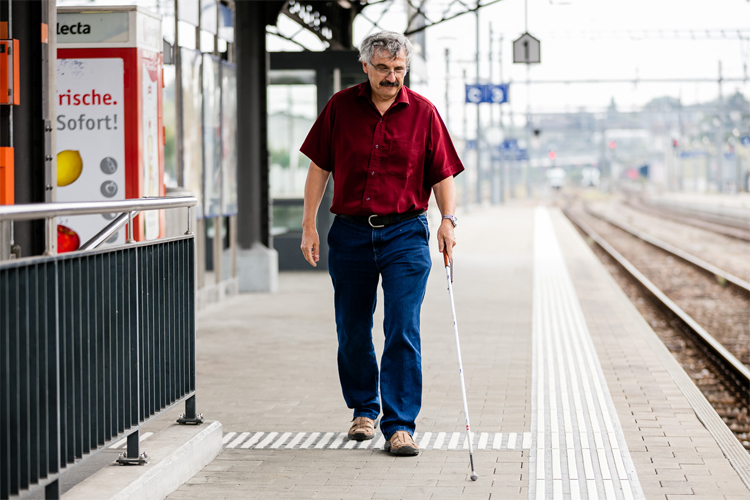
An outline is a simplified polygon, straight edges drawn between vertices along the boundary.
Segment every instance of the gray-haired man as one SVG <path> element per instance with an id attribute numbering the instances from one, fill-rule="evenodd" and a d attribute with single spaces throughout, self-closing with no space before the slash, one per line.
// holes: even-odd
<path id="1" fill-rule="evenodd" d="M 335 292 L 335 316 L 339 343 L 338 368 L 344 399 L 355 415 L 348 437 L 357 440 L 373 439 L 375 422 L 382 406 L 381 428 L 387 440 L 385 448 L 395 455 L 416 455 L 420 451 L 412 438 L 421 404 L 422 379 L 421 374 L 420 312 L 431 264 L 428 246 L 429 231 L 425 214 L 432 190 L 443 217 L 437 236 L 439 250 L 451 257 L 454 239 L 456 193 L 453 177 L 464 169 L 435 107 L 428 100 L 403 86 L 413 47 L 405 36 L 388 31 L 368 36 L 360 46 L 360 60 L 368 81 L 335 94 L 318 118 L 300 150 L 312 160 L 305 188 L 302 253 L 313 267 L 319 259 L 319 240 L 314 220 L 330 173 L 334 176 L 334 199 L 330 210 L 337 215 L 329 233 L 329 269 Z M 384 323 L 385 343 L 379 371 L 372 340 L 372 330 L 378 283 L 381 278 L 384 297 Z"/>

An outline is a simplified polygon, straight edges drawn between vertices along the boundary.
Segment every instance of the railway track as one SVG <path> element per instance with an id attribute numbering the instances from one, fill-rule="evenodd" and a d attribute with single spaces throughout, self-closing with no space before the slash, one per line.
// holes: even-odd
<path id="1" fill-rule="evenodd" d="M 706 217 L 696 213 L 689 213 L 648 203 L 632 194 L 628 194 L 625 199 L 626 204 L 632 208 L 643 213 L 657 216 L 661 218 L 703 229 L 719 234 L 740 240 L 750 242 L 750 228 L 743 224 L 735 221 L 730 222 L 715 216 L 711 217 Z"/>
<path id="2" fill-rule="evenodd" d="M 704 275 L 708 274 L 714 282 L 725 288 L 732 287 L 734 295 L 745 298 L 746 310 L 750 312 L 750 284 L 722 270 L 622 223 L 600 216 L 591 210 L 581 211 L 565 208 L 564 213 L 596 246 L 595 251 L 673 354 L 688 372 L 709 401 L 746 448 L 750 452 L 750 369 L 747 364 L 750 359 L 747 342 L 727 342 L 727 336 L 718 339 L 704 326 L 675 302 L 609 242 L 592 228 L 585 219 L 591 217 L 602 217 L 596 222 L 606 224 L 657 249 L 651 252 L 668 253 L 667 262 L 678 260 L 700 271 Z"/>

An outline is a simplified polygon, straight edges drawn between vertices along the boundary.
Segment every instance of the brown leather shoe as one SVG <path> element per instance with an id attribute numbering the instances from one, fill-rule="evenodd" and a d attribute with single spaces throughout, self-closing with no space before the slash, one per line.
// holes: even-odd
<path id="1" fill-rule="evenodd" d="M 375 424 L 374 420 L 364 417 L 354 417 L 352 425 L 348 433 L 348 437 L 350 440 L 361 441 L 369 440 L 373 439 L 375 432 L 374 428 Z"/>
<path id="2" fill-rule="evenodd" d="M 419 449 L 412 437 L 407 431 L 396 431 L 385 444 L 384 449 L 392 454 L 399 456 L 415 456 L 419 454 Z"/>

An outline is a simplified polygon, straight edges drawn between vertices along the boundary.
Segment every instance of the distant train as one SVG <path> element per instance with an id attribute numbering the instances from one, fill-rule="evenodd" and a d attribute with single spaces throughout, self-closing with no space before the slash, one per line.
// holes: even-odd
<path id="1" fill-rule="evenodd" d="M 597 168 L 591 167 L 587 167 L 582 169 L 582 180 L 581 182 L 583 187 L 596 187 L 599 185 L 600 177 L 600 172 Z"/>
<path id="2" fill-rule="evenodd" d="M 560 189 L 564 186 L 566 174 L 563 168 L 556 167 L 549 170 L 546 174 L 547 178 L 547 182 L 550 187 L 556 190 Z"/>

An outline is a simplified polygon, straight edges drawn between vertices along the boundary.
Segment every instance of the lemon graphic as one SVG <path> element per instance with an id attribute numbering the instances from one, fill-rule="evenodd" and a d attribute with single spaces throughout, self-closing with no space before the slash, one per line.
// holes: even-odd
<path id="1" fill-rule="evenodd" d="M 75 150 L 65 150 L 58 153 L 57 158 L 57 184 L 61 187 L 70 185 L 78 179 L 82 172 L 83 164 L 79 151 Z"/>

